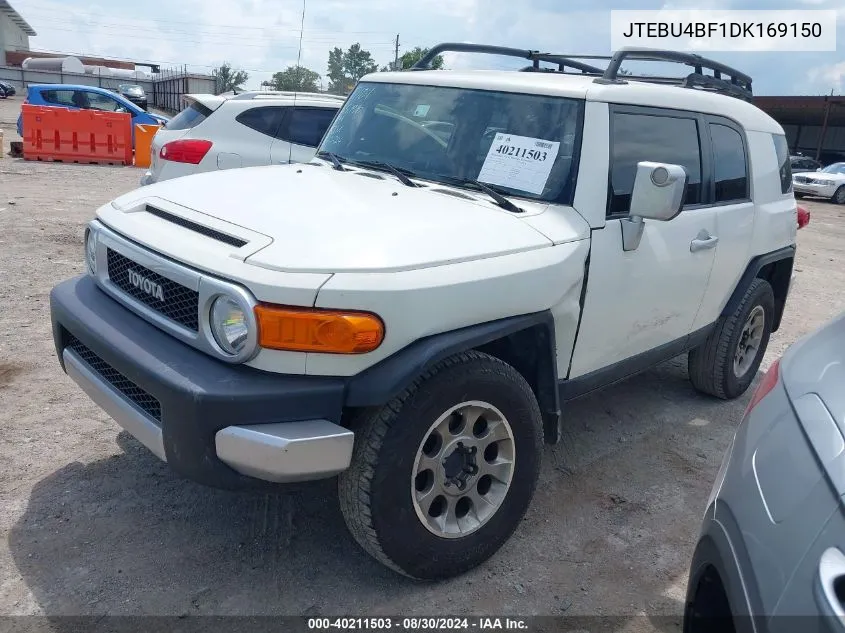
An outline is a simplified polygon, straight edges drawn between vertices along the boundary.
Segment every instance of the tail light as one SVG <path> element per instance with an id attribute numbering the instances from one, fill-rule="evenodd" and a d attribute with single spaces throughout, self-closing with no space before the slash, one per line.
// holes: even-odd
<path id="1" fill-rule="evenodd" d="M 780 359 L 776 359 L 772 364 L 767 372 L 762 379 L 755 391 L 749 403 L 744 415 L 747 416 L 756 405 L 767 395 L 772 391 L 778 382 L 779 378 L 779 369 Z"/>
<path id="2" fill-rule="evenodd" d="M 797 208 L 797 213 L 798 229 L 801 229 L 808 225 L 810 221 L 810 212 L 806 208 L 799 205 Z"/>
<path id="3" fill-rule="evenodd" d="M 192 164 L 199 164 L 208 152 L 212 146 L 212 141 L 202 140 L 188 139 L 186 140 L 178 140 L 167 143 L 162 147 L 159 153 L 160 159 L 169 161 Z"/>

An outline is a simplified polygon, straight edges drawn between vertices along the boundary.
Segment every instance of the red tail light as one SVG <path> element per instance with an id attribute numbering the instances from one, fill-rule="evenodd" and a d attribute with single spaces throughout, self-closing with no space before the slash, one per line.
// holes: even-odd
<path id="1" fill-rule="evenodd" d="M 199 164 L 212 146 L 212 141 L 188 139 L 189 140 L 178 140 L 167 143 L 161 148 L 159 155 L 161 159 L 176 162 L 192 164 Z"/>
<path id="2" fill-rule="evenodd" d="M 767 395 L 774 389 L 779 379 L 779 369 L 780 359 L 776 359 L 772 364 L 767 372 L 764 376 L 756 389 L 748 406 L 745 412 L 746 417 L 750 411 Z"/>
<path id="3" fill-rule="evenodd" d="M 805 207 L 799 206 L 797 208 L 797 213 L 798 229 L 801 229 L 808 225 L 810 221 L 810 213 Z"/>

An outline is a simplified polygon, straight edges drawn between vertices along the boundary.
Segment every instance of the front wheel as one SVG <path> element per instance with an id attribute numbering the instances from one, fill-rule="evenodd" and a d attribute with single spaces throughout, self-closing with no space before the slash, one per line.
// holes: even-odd
<path id="1" fill-rule="evenodd" d="M 748 389 L 756 374 L 767 348 L 774 317 L 774 297 L 772 288 L 767 281 L 758 278 L 753 280 L 733 313 L 722 317 L 713 331 L 702 345 L 689 353 L 688 365 L 690 380 L 698 391 L 724 399 L 733 399 L 739 397 Z"/>
<path id="2" fill-rule="evenodd" d="M 832 201 L 837 204 L 845 204 L 845 185 L 838 188 L 835 192 L 832 198 Z"/>
<path id="3" fill-rule="evenodd" d="M 380 409 L 364 412 L 355 425 L 356 437 L 352 466 L 338 479 L 342 513 L 354 538 L 369 554 L 392 569 L 415 579 L 434 580 L 460 575 L 490 558 L 511 536 L 526 512 L 538 481 L 543 442 L 541 413 L 533 392 L 521 374 L 501 360 L 473 351 L 451 356 L 417 379 L 404 393 Z"/>

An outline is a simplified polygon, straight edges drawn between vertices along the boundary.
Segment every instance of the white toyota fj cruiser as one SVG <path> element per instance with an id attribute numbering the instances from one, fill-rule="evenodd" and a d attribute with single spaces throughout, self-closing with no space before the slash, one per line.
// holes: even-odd
<path id="1" fill-rule="evenodd" d="M 375 559 L 412 578 L 435 579 L 460 574 L 486 560 L 504 544 L 525 514 L 536 486 L 544 443 L 558 442 L 567 401 L 689 351 L 689 377 L 699 392 L 734 399 L 747 390 L 784 310 L 795 255 L 796 215 L 787 145 L 782 127 L 750 103 L 751 79 L 736 70 L 694 55 L 637 49 L 619 50 L 603 69 L 575 59 L 499 47 L 450 44 L 436 46 L 414 71 L 373 74 L 362 79 L 332 123 L 313 162 L 196 175 L 144 187 L 100 208 L 86 231 L 87 275 L 59 284 L 50 295 L 55 342 L 64 370 L 126 430 L 186 478 L 227 489 L 338 476 L 341 510 L 354 537 Z M 534 62 L 522 71 L 430 71 L 430 59 L 446 50 L 510 55 Z M 694 69 L 680 81 L 618 74 L 622 61 L 676 61 Z"/>

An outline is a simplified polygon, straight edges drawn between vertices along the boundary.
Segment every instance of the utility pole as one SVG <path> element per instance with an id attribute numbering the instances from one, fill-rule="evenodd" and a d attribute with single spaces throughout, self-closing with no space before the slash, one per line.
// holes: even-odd
<path id="1" fill-rule="evenodd" d="M 399 38 L 399 34 L 397 34 L 395 44 L 395 54 L 394 71 L 399 71 L 399 45 L 400 47 Z"/>

